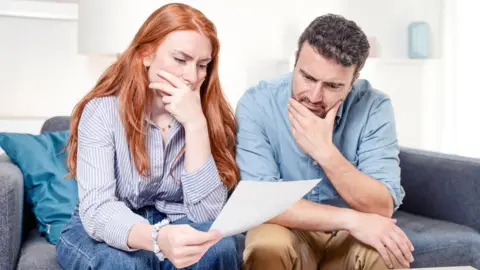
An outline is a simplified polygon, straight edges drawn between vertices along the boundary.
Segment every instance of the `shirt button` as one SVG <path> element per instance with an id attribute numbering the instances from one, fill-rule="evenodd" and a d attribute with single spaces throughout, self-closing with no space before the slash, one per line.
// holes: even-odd
<path id="1" fill-rule="evenodd" d="M 318 165 L 317 161 L 314 160 L 312 163 L 314 165 Z"/>

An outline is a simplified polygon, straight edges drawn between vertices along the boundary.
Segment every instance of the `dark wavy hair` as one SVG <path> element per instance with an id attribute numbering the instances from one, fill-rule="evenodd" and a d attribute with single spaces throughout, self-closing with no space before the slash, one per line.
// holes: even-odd
<path id="1" fill-rule="evenodd" d="M 318 53 L 327 58 L 336 60 L 340 64 L 346 67 L 356 65 L 355 74 L 362 69 L 368 56 L 370 47 L 367 37 L 361 29 L 355 22 L 348 20 L 342 16 L 333 14 L 327 14 L 318 17 L 312 21 L 304 31 L 300 37 L 298 43 L 297 59 L 303 44 L 306 42 L 315 49 Z"/>

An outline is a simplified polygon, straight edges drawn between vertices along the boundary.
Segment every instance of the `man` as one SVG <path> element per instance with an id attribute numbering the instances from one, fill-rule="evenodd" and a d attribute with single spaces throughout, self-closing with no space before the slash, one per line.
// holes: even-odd
<path id="1" fill-rule="evenodd" d="M 295 67 L 293 73 L 271 81 L 264 81 L 247 91 L 240 100 L 236 112 L 238 127 L 237 162 L 240 168 L 242 180 L 283 181 L 322 178 L 321 183 L 288 210 L 264 224 L 248 232 L 244 257 L 246 269 L 357 269 L 384 269 L 396 267 L 408 267 L 413 260 L 412 254 L 413 246 L 402 230 L 397 227 L 391 217 L 393 213 L 400 205 L 405 194 L 400 184 L 399 153 L 393 109 L 390 99 L 384 94 L 376 90 L 365 80 L 357 80 L 368 56 L 369 46 L 366 36 L 356 24 L 340 16 L 328 14 L 315 19 L 305 30 L 299 39 Z"/>

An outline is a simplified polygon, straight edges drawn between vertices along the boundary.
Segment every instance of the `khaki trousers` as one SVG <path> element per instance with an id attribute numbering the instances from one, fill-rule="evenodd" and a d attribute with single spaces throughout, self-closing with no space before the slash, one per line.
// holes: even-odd
<path id="1" fill-rule="evenodd" d="M 308 270 L 312 269 L 333 270 L 389 269 L 379 254 L 372 248 L 364 244 L 357 240 L 345 231 L 339 231 L 335 236 L 331 233 L 310 231 L 292 230 L 282 226 L 273 224 L 263 224 L 247 233 L 243 269 L 248 270 L 252 269 L 267 270 L 279 270 L 283 269 Z M 393 255 L 390 253 L 395 268 L 402 268 Z"/>

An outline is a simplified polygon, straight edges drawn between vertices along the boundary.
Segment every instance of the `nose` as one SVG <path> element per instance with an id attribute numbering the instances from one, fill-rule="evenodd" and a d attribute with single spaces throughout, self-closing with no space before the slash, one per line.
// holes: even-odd
<path id="1" fill-rule="evenodd" d="M 194 64 L 188 64 L 190 65 L 186 65 L 184 71 L 183 75 L 183 79 L 187 81 L 188 82 L 190 86 L 195 85 L 198 79 L 198 70 L 196 65 Z"/>
<path id="2" fill-rule="evenodd" d="M 319 102 L 323 100 L 323 90 L 322 83 L 318 82 L 313 89 L 310 90 L 308 98 L 309 98 L 310 102 L 315 103 Z"/>

